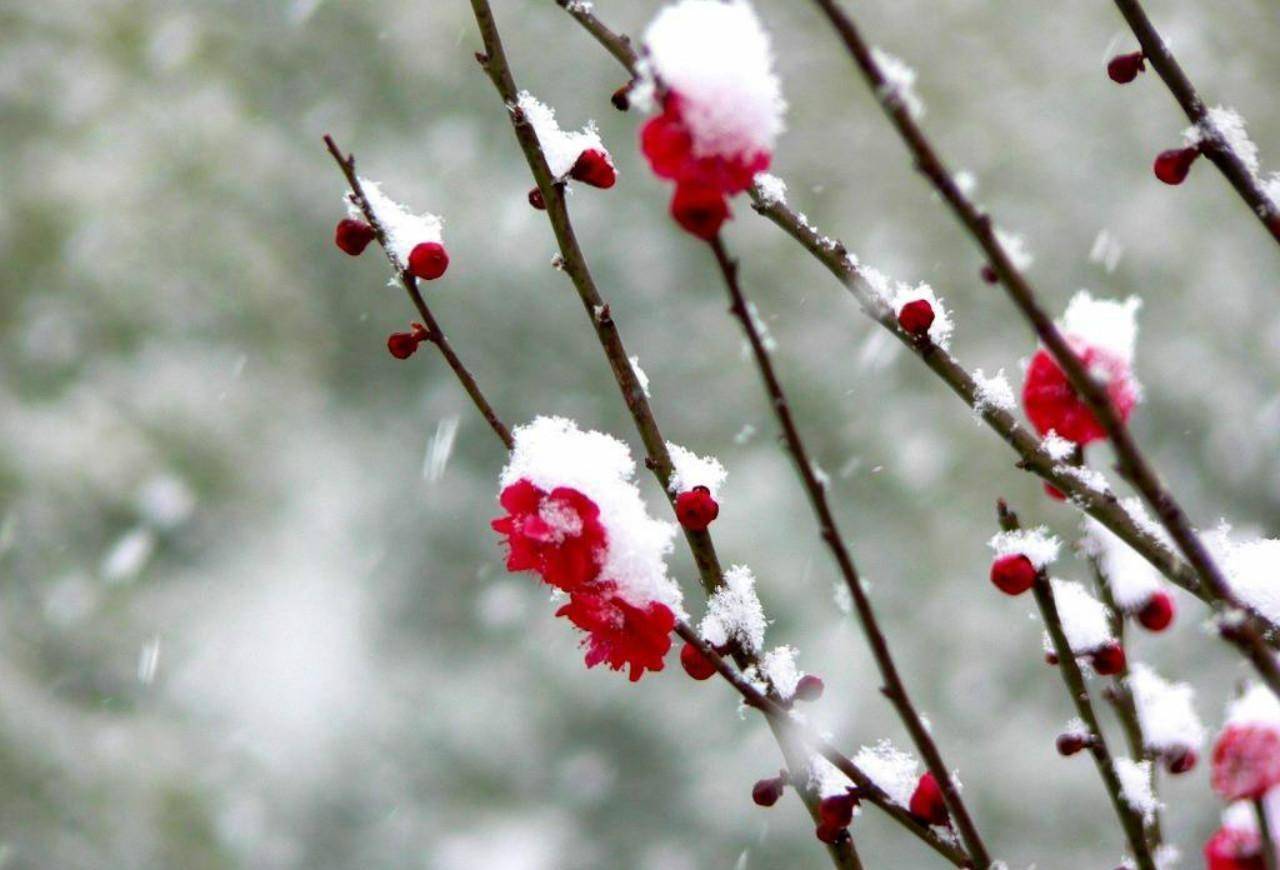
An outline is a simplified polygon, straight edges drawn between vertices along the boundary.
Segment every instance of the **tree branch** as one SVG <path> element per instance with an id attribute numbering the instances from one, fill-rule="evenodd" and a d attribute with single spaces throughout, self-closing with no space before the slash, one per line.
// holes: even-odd
<path id="1" fill-rule="evenodd" d="M 1115 0 L 1115 4 L 1141 45 L 1144 59 L 1152 65 L 1190 121 L 1205 133 L 1200 146 L 1201 153 L 1214 163 L 1274 239 L 1280 244 L 1280 205 L 1273 201 L 1255 175 L 1227 141 L 1217 133 L 1209 122 L 1206 105 L 1146 13 L 1139 0 Z"/>

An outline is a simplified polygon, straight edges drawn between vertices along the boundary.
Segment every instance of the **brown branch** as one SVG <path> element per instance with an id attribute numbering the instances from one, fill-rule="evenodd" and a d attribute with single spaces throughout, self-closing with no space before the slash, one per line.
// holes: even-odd
<path id="1" fill-rule="evenodd" d="M 1189 120 L 1205 134 L 1199 146 L 1202 154 L 1212 161 L 1275 240 L 1280 243 L 1280 204 L 1275 203 L 1263 187 L 1260 181 L 1230 144 L 1212 126 L 1206 106 L 1196 89 L 1147 15 L 1139 0 L 1115 0 L 1115 4 L 1141 45 L 1144 59 L 1150 62 Z"/>
<path id="2" fill-rule="evenodd" d="M 361 182 L 356 172 L 354 154 L 344 155 L 330 135 L 324 135 L 324 143 L 346 178 L 351 191 L 350 196 L 374 231 L 378 242 L 397 277 L 409 296 L 428 332 L 428 338 L 437 348 L 486 422 L 509 451 L 514 445 L 509 428 L 501 421 L 471 373 L 454 350 L 443 329 L 425 301 L 417 285 L 417 279 L 396 257 L 388 246 L 385 230 L 365 195 Z"/>
<path id="3" fill-rule="evenodd" d="M 1280 870 L 1280 862 L 1277 858 L 1277 851 L 1271 824 L 1269 819 L 1265 799 L 1258 798 L 1253 800 L 1253 805 L 1258 823 L 1260 844 L 1265 870 Z"/>
<path id="4" fill-rule="evenodd" d="M 1164 486 L 1108 397 L 1106 386 L 1093 377 L 1039 302 L 1031 285 L 1013 262 L 996 235 L 993 219 L 977 208 L 959 188 L 932 145 L 901 100 L 891 98 L 892 90 L 876 59 L 851 19 L 834 0 L 813 0 L 834 27 L 912 155 L 917 169 L 929 180 L 983 251 L 1010 297 L 1109 436 L 1118 460 L 1118 469 L 1146 501 L 1201 580 L 1220 617 L 1230 617 L 1226 609 L 1238 609 L 1246 615 L 1224 633 L 1228 640 L 1236 644 L 1271 688 L 1280 694 L 1280 670 L 1262 635 L 1262 618 L 1235 597 L 1224 574 L 1204 546 L 1183 508 Z"/>
<path id="5" fill-rule="evenodd" d="M 884 683 L 881 691 L 895 707 L 929 770 L 938 782 L 949 810 L 969 854 L 980 867 L 991 864 L 990 857 L 938 748 L 910 698 L 898 670 L 828 500 L 825 485 L 819 480 L 812 460 L 791 412 L 789 403 L 739 281 L 737 264 L 727 253 L 720 237 L 716 236 L 710 243 L 730 298 L 730 311 L 738 319 L 749 342 L 771 406 L 783 431 L 786 446 L 794 461 L 817 520 L 822 538 L 832 553 L 846 586 L 851 594 L 858 618 Z"/>
<path id="6" fill-rule="evenodd" d="M 1156 866 L 1146 839 L 1142 817 L 1126 800 L 1115 765 L 1093 707 L 1086 682 L 1063 628 L 1050 581 L 1046 571 L 1041 569 L 1037 574 L 1032 590 L 1058 659 L 1058 666 L 1077 714 L 1088 730 L 1088 747 L 1128 840 L 1135 860 L 1141 870 L 1155 870 Z M 998 517 L 1002 530 L 1011 531 L 1020 528 L 1017 517 L 1002 500 L 998 504 Z"/>

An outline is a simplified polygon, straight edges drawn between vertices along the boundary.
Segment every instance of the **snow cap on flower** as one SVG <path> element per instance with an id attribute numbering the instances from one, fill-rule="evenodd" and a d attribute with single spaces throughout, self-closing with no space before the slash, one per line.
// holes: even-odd
<path id="1" fill-rule="evenodd" d="M 1042 526 L 1032 529 L 1003 531 L 995 535 L 988 543 L 993 550 L 996 558 L 1012 555 L 1025 555 L 1037 570 L 1043 569 L 1056 560 L 1061 546 L 1059 539 L 1048 532 L 1047 528 Z"/>
<path id="2" fill-rule="evenodd" d="M 1252 686 L 1243 695 L 1229 703 L 1227 708 L 1226 725 L 1257 725 L 1275 728 L 1280 733 L 1280 699 L 1265 685 L 1257 684 Z"/>
<path id="3" fill-rule="evenodd" d="M 930 285 L 923 282 L 913 285 L 899 282 L 895 287 L 892 297 L 887 300 L 893 309 L 896 316 L 900 315 L 903 308 L 907 305 L 918 300 L 926 301 L 932 309 L 934 318 L 928 329 L 928 335 L 933 344 L 944 349 L 948 348 L 954 325 L 949 313 Z"/>
<path id="4" fill-rule="evenodd" d="M 907 808 L 919 779 L 919 764 L 914 756 L 895 747 L 889 739 L 883 739 L 872 747 L 863 746 L 853 759 L 853 763 L 860 769 L 897 804 Z"/>
<path id="5" fill-rule="evenodd" d="M 1187 683 L 1171 683 L 1163 679 L 1150 666 L 1136 662 L 1130 668 L 1129 685 L 1134 698 L 1145 747 L 1158 752 L 1175 752 L 1186 749 L 1197 749 L 1203 742 L 1206 732 L 1194 708 L 1194 689 Z"/>
<path id="6" fill-rule="evenodd" d="M 694 157 L 750 158 L 771 152 L 783 126 L 783 115 L 786 105 L 774 70 L 771 42 L 753 8 L 744 0 L 680 0 L 663 8 L 645 31 L 644 41 L 652 71 L 668 90 L 679 95 L 682 117 L 691 135 Z"/>
<path id="7" fill-rule="evenodd" d="M 1082 551 L 1087 555 L 1097 559 L 1117 605 L 1126 612 L 1137 612 L 1148 603 L 1153 595 L 1161 590 L 1163 586 L 1157 571 L 1146 559 L 1095 519 L 1086 516 L 1081 526 L 1085 534 L 1081 542 Z"/>
<path id="8" fill-rule="evenodd" d="M 526 90 L 519 94 L 517 105 L 534 129 L 552 175 L 558 179 L 568 175 L 584 152 L 594 150 L 608 156 L 607 151 L 593 122 L 589 122 L 583 129 L 576 131 L 563 131 L 556 119 L 554 109 L 541 102 Z"/>
<path id="9" fill-rule="evenodd" d="M 681 615 L 681 590 L 668 575 L 665 559 L 671 551 L 675 528 L 672 524 L 650 517 L 634 481 L 635 467 L 627 444 L 607 434 L 581 430 L 571 419 L 543 416 L 513 430 L 515 444 L 499 481 L 504 489 L 523 480 L 548 493 L 558 488 L 570 488 L 584 494 L 599 509 L 599 520 L 607 535 L 607 546 L 599 576 L 615 584 L 619 594 L 634 606 L 643 607 L 652 602 L 662 603 Z"/>
<path id="10" fill-rule="evenodd" d="M 759 653 L 763 645 L 767 622 L 763 608 L 756 593 L 754 575 L 747 566 L 737 565 L 724 572 L 723 583 L 708 600 L 707 611 L 699 627 L 700 634 L 707 643 L 717 647 L 735 640 L 747 653 Z"/>
<path id="11" fill-rule="evenodd" d="M 1092 653 L 1114 642 L 1106 607 L 1094 597 L 1078 582 L 1053 579 L 1051 583 L 1061 623 L 1070 648 L 1077 656 Z"/>
<path id="12" fill-rule="evenodd" d="M 430 213 L 415 214 L 382 192 L 380 183 L 361 177 L 359 181 L 368 202 L 386 236 L 387 246 L 401 268 L 408 267 L 411 252 L 421 243 L 443 245 L 442 231 L 443 219 Z M 353 194 L 349 192 L 344 198 L 350 220 L 364 221 L 365 215 L 353 200 Z"/>
<path id="13" fill-rule="evenodd" d="M 675 495 L 692 489 L 697 486 L 706 486 L 712 497 L 718 499 L 720 489 L 727 477 L 727 472 L 722 463 L 714 456 L 699 456 L 692 451 L 678 444 L 667 442 L 667 448 L 673 464 L 673 473 L 669 482 L 669 490 Z"/>
<path id="14" fill-rule="evenodd" d="M 1128 364 L 1132 364 L 1135 352 L 1137 333 L 1136 315 L 1142 304 L 1140 297 L 1132 296 L 1123 301 L 1096 299 L 1086 290 L 1080 290 L 1071 299 L 1061 321 L 1062 330 L 1067 336 L 1077 338 L 1092 347 L 1099 348 L 1116 356 Z"/>
<path id="15" fill-rule="evenodd" d="M 1280 564 L 1280 539 L 1233 537 L 1231 526 L 1223 523 L 1206 537 L 1206 541 L 1225 573 L 1231 590 L 1239 601 L 1258 611 L 1261 615 L 1272 621 L 1280 621 L 1280 583 L 1276 583 L 1276 566 Z"/>

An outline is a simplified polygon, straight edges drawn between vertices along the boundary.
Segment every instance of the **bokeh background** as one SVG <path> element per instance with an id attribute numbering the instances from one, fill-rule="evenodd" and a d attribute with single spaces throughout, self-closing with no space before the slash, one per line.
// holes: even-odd
<path id="1" fill-rule="evenodd" d="M 552 412 L 636 440 L 571 286 L 550 264 L 554 243 L 544 218 L 524 203 L 530 180 L 498 100 L 471 57 L 479 43 L 464 0 L 47 1 L 0 4 L 0 867 L 28 868 L 819 868 L 827 863 L 796 801 L 763 812 L 750 803 L 749 785 L 779 765 L 769 734 L 720 684 L 693 684 L 674 666 L 639 683 L 582 665 L 575 638 L 528 576 L 506 576 L 490 529 L 502 452 L 432 352 L 398 363 L 382 342 L 412 316 L 377 255 L 351 261 L 331 246 L 343 186 L 319 139 L 331 131 L 396 198 L 445 215 L 452 269 L 428 290 L 439 315 L 501 414 L 513 422 Z M 1280 532 L 1280 253 L 1210 165 L 1173 190 L 1151 178 L 1151 157 L 1178 142 L 1185 121 L 1153 75 L 1120 89 L 1104 76 L 1106 58 L 1134 46 L 1110 2 L 852 2 L 871 39 L 917 68 L 927 127 L 1006 227 L 1025 235 L 1045 302 L 1059 310 L 1076 288 L 1145 298 L 1138 363 L 1148 399 L 1134 419 L 1137 434 L 1199 523 Z M 985 578 L 996 496 L 1072 538 L 1079 518 L 1013 467 L 1013 456 L 921 366 L 869 325 L 829 275 L 741 203 L 728 235 L 779 348 L 778 361 L 904 671 L 997 854 L 1016 868 L 1112 868 L 1123 843 L 1091 764 L 1056 757 L 1052 739 L 1071 713 L 1026 602 L 994 595 Z M 721 457 L 731 472 L 716 533 L 724 559 L 756 569 L 775 643 L 793 643 L 829 687 L 811 715 L 850 750 L 888 735 L 905 746 L 854 624 L 833 605 L 834 570 L 816 534 L 707 254 L 665 217 L 667 190 L 644 170 L 634 147 L 637 119 L 608 105 L 622 71 L 549 0 L 495 0 L 516 76 L 574 126 L 596 118 L 623 174 L 616 189 L 573 192 L 579 235 L 627 341 L 651 379 L 656 412 L 670 439 Z M 969 367 L 1019 373 L 1034 343 L 1000 293 L 979 281 L 980 258 L 921 180 L 837 43 L 808 4 L 760 0 L 792 109 L 775 161 L 794 205 L 895 278 L 930 281 L 956 311 L 955 351 Z M 1207 98 L 1240 108 L 1267 162 L 1280 160 L 1280 116 L 1274 114 L 1280 16 L 1273 0 L 1151 0 L 1150 10 Z M 1180 592 L 1181 620 L 1164 636 L 1138 635 L 1130 653 L 1198 686 L 1199 711 L 1212 726 L 1244 670 L 1203 628 L 1204 611 Z M 1167 830 L 1192 865 L 1219 812 L 1204 768 L 1163 786 Z M 855 824 L 868 867 L 934 867 L 936 859 L 871 811 Z M 600 0 L 598 12 L 617 27 L 638 33 L 657 0 Z M 677 551 L 672 564 L 700 612 L 688 556 Z M 1089 256 L 1105 230 L 1116 268 Z M 1084 578 L 1084 564 L 1068 557 L 1062 574 Z"/>

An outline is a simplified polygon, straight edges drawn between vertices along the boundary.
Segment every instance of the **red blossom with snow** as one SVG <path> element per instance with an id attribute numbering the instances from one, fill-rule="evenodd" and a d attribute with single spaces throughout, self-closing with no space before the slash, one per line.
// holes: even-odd
<path id="1" fill-rule="evenodd" d="M 1280 783 L 1280 730 L 1271 725 L 1258 723 L 1227 724 L 1221 733 L 1213 749 L 1211 779 L 1212 788 L 1228 801 L 1260 798 L 1271 788 Z"/>
<path id="2" fill-rule="evenodd" d="M 555 488 L 549 494 L 523 479 L 506 487 L 500 495 L 500 504 L 509 513 L 492 521 L 491 528 L 505 536 L 508 549 L 507 566 L 508 571 L 534 571 L 550 584 L 570 593 L 598 578 L 608 537 L 599 519 L 599 507 L 579 491 L 568 487 Z"/>
<path id="3" fill-rule="evenodd" d="M 931 825 L 940 826 L 949 824 L 949 817 L 942 791 L 932 772 L 925 772 L 921 777 L 910 799 L 909 809 L 912 814 Z"/>
<path id="4" fill-rule="evenodd" d="M 647 671 L 661 671 L 664 667 L 664 658 L 671 645 L 670 636 L 677 618 L 666 605 L 654 601 L 643 608 L 633 605 L 620 596 L 612 581 L 602 581 L 573 592 L 568 603 L 562 606 L 555 614 L 567 618 L 577 627 L 588 634 L 582 643 L 587 649 L 585 661 L 588 668 L 604 663 L 615 671 L 630 667 L 629 678 L 634 683 Z"/>
<path id="5" fill-rule="evenodd" d="M 1051 431 L 1070 441 L 1083 445 L 1106 437 L 1106 431 L 1068 380 L 1060 365 L 1046 349 L 1039 349 L 1033 357 L 1027 371 L 1022 397 L 1027 416 L 1042 437 Z M 1122 420 L 1127 421 L 1137 402 L 1137 395 L 1129 365 L 1124 359 L 1102 348 L 1083 345 L 1077 341 L 1072 348 L 1087 369 L 1096 377 L 1100 375 L 1106 383 L 1108 398 Z"/>
<path id="6" fill-rule="evenodd" d="M 1206 870 L 1264 870 L 1265 866 L 1259 834 L 1255 831 L 1223 826 L 1218 829 L 1205 844 L 1203 851 Z"/>
<path id="7" fill-rule="evenodd" d="M 696 152 L 693 133 L 684 117 L 683 108 L 688 102 L 672 90 L 664 96 L 662 113 L 648 120 L 641 132 L 641 149 L 655 174 L 659 177 L 675 181 L 679 184 L 694 185 L 713 189 L 725 196 L 735 195 L 749 189 L 756 175 L 768 169 L 772 155 L 764 150 L 725 154 Z"/>

